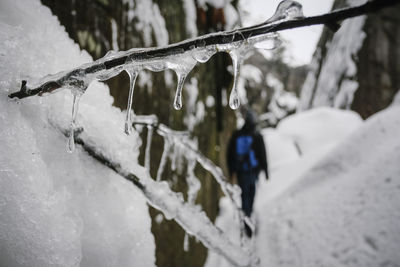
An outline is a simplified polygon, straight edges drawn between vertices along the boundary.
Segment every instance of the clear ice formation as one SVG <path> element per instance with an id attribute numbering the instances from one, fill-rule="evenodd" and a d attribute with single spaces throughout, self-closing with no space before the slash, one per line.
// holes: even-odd
<path id="1" fill-rule="evenodd" d="M 161 177 L 163 172 L 164 171 L 167 160 L 168 154 L 171 147 L 170 140 L 169 142 L 168 138 L 165 138 L 164 141 L 164 146 L 162 156 L 160 162 L 159 167 L 157 172 L 156 181 L 161 181 Z"/>
<path id="2" fill-rule="evenodd" d="M 289 20 L 296 19 L 304 17 L 301 4 L 295 1 L 291 0 L 284 0 L 279 3 L 279 4 L 273 16 L 266 21 L 268 23 L 273 23 L 280 22 L 285 20 Z"/>
<path id="3" fill-rule="evenodd" d="M 84 79 L 84 83 L 88 84 L 92 79 L 105 80 L 117 75 L 124 69 L 130 76 L 130 86 L 125 127 L 126 135 L 132 131 L 132 126 L 130 120 L 135 81 L 141 70 L 146 69 L 156 72 L 171 69 L 175 71 L 177 75 L 177 87 L 173 107 L 179 111 L 182 107 L 182 92 L 184 83 L 186 78 L 189 73 L 197 63 L 206 63 L 216 52 L 226 52 L 231 55 L 234 73 L 234 80 L 232 89 L 229 98 L 229 106 L 233 109 L 237 109 L 240 105 L 240 100 L 237 85 L 238 78 L 240 74 L 240 67 L 248 52 L 253 49 L 273 49 L 281 45 L 278 33 L 269 33 L 252 37 L 238 41 L 226 43 L 222 45 L 207 45 L 195 47 L 189 51 L 183 53 L 179 50 L 173 55 L 161 58 L 145 60 L 136 60 L 128 55 L 131 53 L 147 51 L 153 49 L 132 49 L 125 52 L 120 52 L 110 51 L 101 59 L 93 63 L 100 63 L 96 74 L 87 75 Z M 274 23 L 281 22 L 285 20 L 295 19 L 303 17 L 302 6 L 298 2 L 290 0 L 284 0 L 279 4 L 275 13 L 266 23 Z M 124 65 L 109 69 L 105 68 L 104 64 L 107 60 L 111 60 L 125 55 L 129 56 Z M 79 76 L 85 76 L 77 70 L 77 80 L 79 80 Z M 88 63 L 87 66 L 82 66 L 81 70 L 85 67 L 91 66 Z M 207 35 L 202 38 L 205 38 L 211 35 Z M 66 75 L 65 71 L 62 75 Z M 73 147 L 72 143 L 69 147 Z M 255 28 L 260 26 L 253 26 Z"/>
<path id="4" fill-rule="evenodd" d="M 131 119 L 131 112 L 133 97 L 134 87 L 138 73 L 139 72 L 135 69 L 128 69 L 124 70 L 128 73 L 130 80 L 130 88 L 129 92 L 127 109 L 126 114 L 125 128 L 125 132 L 128 136 L 132 131 L 132 123 L 130 117 Z"/>
<path id="5" fill-rule="evenodd" d="M 240 190 L 238 186 L 228 183 L 221 169 L 210 160 L 198 152 L 196 143 L 191 140 L 187 132 L 175 131 L 162 124 L 158 125 L 157 133 L 164 137 L 164 149 L 157 173 L 156 181 L 160 182 L 162 174 L 166 166 L 166 162 L 169 154 L 178 152 L 175 151 L 184 151 L 186 152 L 179 155 L 186 158 L 187 166 L 187 170 L 186 181 L 188 186 L 187 199 L 186 203 L 190 206 L 195 207 L 195 202 L 197 194 L 201 187 L 200 182 L 194 174 L 194 170 L 198 162 L 205 170 L 210 172 L 214 178 L 220 185 L 224 194 L 230 198 L 236 210 L 236 218 L 240 220 L 239 226 L 245 221 L 251 224 L 250 219 L 245 216 L 240 207 Z M 244 234 L 244 228 L 241 226 L 240 233 L 240 243 L 242 247 L 248 247 L 248 243 Z M 185 235 L 183 247 L 186 252 L 189 248 L 189 236 L 191 232 L 187 231 Z M 146 119 L 146 116 L 141 116 L 140 124 L 145 122 L 153 124 L 151 119 Z M 172 165 L 176 165 L 177 156 L 171 156 L 171 169 L 177 168 L 172 166 Z M 174 218 L 174 216 L 170 214 L 165 214 L 167 218 Z M 139 122 L 138 118 L 133 120 Z"/>
<path id="6" fill-rule="evenodd" d="M 231 56 L 234 73 L 234 80 L 232 89 L 229 98 L 229 106 L 233 109 L 237 109 L 240 105 L 240 100 L 237 85 L 241 64 L 250 50 L 255 49 L 273 49 L 280 45 L 279 35 L 276 33 L 268 33 L 245 38 L 240 30 L 234 30 L 236 31 L 215 33 L 196 38 L 196 46 L 189 47 L 190 49 L 186 51 L 175 44 L 169 46 L 174 48 L 174 53 L 167 56 L 155 56 L 154 58 L 144 59 L 136 58 L 137 53 L 151 52 L 158 48 L 134 48 L 127 51 L 110 51 L 102 58 L 91 63 L 84 64 L 79 68 L 69 72 L 64 71 L 53 75 L 49 75 L 34 84 L 32 88 L 39 87 L 45 92 L 53 90 L 54 82 L 58 85 L 71 88 L 75 87 L 84 92 L 91 81 L 96 80 L 104 81 L 117 75 L 124 70 L 130 75 L 130 86 L 125 125 L 125 133 L 128 134 L 132 131 L 131 120 L 130 120 L 135 82 L 141 70 L 145 69 L 156 72 L 171 69 L 177 74 L 177 87 L 173 107 L 178 110 L 182 108 L 182 92 L 184 83 L 187 76 L 197 63 L 206 63 L 216 52 L 227 52 Z M 248 30 L 255 29 L 287 20 L 291 20 L 304 17 L 301 4 L 295 1 L 289 0 L 283 0 L 278 6 L 275 13 L 272 17 L 262 24 L 243 29 Z M 222 35 L 223 44 L 213 44 L 207 45 L 205 40 L 214 35 Z M 107 64 L 111 61 L 120 59 L 126 57 L 125 63 L 109 68 Z M 71 152 L 74 148 L 73 135 L 71 133 L 68 147 Z M 243 39 L 234 41 L 232 36 L 237 36 L 237 34 L 242 35 Z M 78 110 L 77 103 L 75 110 Z M 30 91 L 27 87 L 25 90 Z"/>
<path id="7" fill-rule="evenodd" d="M 153 126 L 151 125 L 147 125 L 147 139 L 145 153 L 145 167 L 149 172 L 150 170 L 150 155 L 151 147 L 153 132 Z"/>
<path id="8" fill-rule="evenodd" d="M 193 172 L 198 162 L 203 169 L 204 169 L 211 173 L 212 177 L 217 181 L 225 195 L 230 199 L 234 206 L 236 211 L 236 219 L 240 220 L 239 225 L 243 226 L 244 220 L 251 224 L 251 220 L 245 216 L 241 209 L 241 203 L 240 196 L 241 192 L 239 187 L 228 182 L 221 169 L 217 166 L 209 159 L 200 153 L 197 148 L 197 143 L 190 139 L 189 133 L 184 131 L 175 131 L 162 124 L 158 124 L 157 117 L 153 115 L 147 116 L 141 115 L 143 116 L 135 116 L 132 118 L 132 122 L 150 127 L 157 127 L 157 133 L 164 138 L 164 148 L 155 180 L 159 182 L 161 181 L 162 174 L 167 164 L 167 158 L 172 153 L 178 153 L 175 151 L 184 151 L 186 152 L 179 155 L 186 159 L 187 167 L 186 181 L 188 186 L 188 197 L 186 201 L 188 205 L 194 205 L 196 200 L 197 194 L 201 187 L 200 182 Z M 244 234 L 244 229 L 242 226 L 240 230 L 240 239 L 242 247 L 247 247 L 248 243 Z M 177 163 L 175 163 L 177 156 L 171 156 L 171 167 Z M 146 145 L 146 150 L 149 149 Z"/>
<path id="9" fill-rule="evenodd" d="M 82 95 L 82 93 L 77 90 L 72 90 L 73 97 L 72 112 L 72 117 L 70 125 L 70 130 L 68 142 L 68 152 L 72 153 L 75 149 L 74 130 L 76 126 L 76 119 L 78 112 L 79 105 L 79 101 Z"/>
<path id="10" fill-rule="evenodd" d="M 233 109 L 237 109 L 240 105 L 239 95 L 237 87 L 237 85 L 240 73 L 240 68 L 243 58 L 242 60 L 241 53 L 237 50 L 233 50 L 229 52 L 229 53 L 232 59 L 233 68 L 234 74 L 234 78 L 233 85 L 229 98 L 229 106 Z"/>
<path id="11" fill-rule="evenodd" d="M 186 78 L 186 74 L 184 73 L 177 73 L 177 76 L 178 80 L 176 92 L 174 100 L 174 107 L 176 110 L 180 110 L 182 107 L 182 90 L 184 82 Z"/>

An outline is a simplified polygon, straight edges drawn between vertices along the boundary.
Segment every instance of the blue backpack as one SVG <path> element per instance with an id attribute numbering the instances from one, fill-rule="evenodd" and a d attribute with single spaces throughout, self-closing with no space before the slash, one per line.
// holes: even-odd
<path id="1" fill-rule="evenodd" d="M 236 155 L 237 167 L 238 171 L 249 171 L 254 169 L 258 167 L 258 161 L 256 158 L 254 150 L 252 149 L 253 137 L 249 135 L 245 135 L 243 136 L 239 136 L 236 140 Z"/>

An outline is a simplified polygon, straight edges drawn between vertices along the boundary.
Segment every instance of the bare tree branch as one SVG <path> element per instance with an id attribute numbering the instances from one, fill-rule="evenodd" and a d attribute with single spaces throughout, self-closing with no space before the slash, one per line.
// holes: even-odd
<path id="1" fill-rule="evenodd" d="M 108 71 L 120 68 L 129 60 L 131 61 L 160 60 L 168 56 L 182 54 L 198 48 L 204 48 L 208 46 L 223 45 L 245 40 L 249 38 L 264 35 L 270 33 L 307 26 L 323 24 L 334 30 L 338 29 L 338 22 L 342 20 L 378 11 L 386 7 L 392 6 L 399 3 L 399 0 L 372 0 L 362 5 L 338 10 L 321 15 L 309 17 L 302 17 L 281 22 L 268 20 L 266 22 L 253 26 L 230 31 L 221 32 L 205 35 L 163 47 L 156 48 L 140 49 L 123 53 L 124 54 L 110 59 L 104 58 L 100 59 L 90 64 L 86 64 L 70 71 L 47 76 L 41 84 L 34 88 L 28 88 L 26 80 L 22 82 L 20 91 L 10 94 L 9 97 L 23 98 L 36 95 L 41 95 L 58 89 L 62 87 L 79 87 L 84 88 L 88 85 L 86 80 L 89 75 L 93 79 L 98 78 Z"/>

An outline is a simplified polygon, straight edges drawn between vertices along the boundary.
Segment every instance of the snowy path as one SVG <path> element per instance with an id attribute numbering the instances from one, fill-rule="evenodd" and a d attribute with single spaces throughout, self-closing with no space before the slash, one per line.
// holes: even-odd
<path id="1" fill-rule="evenodd" d="M 271 180 L 267 182 L 261 177 L 257 190 L 254 212 L 258 224 L 254 242 L 255 254 L 261 259 L 260 266 L 399 266 L 400 258 L 397 252 L 400 242 L 400 164 L 400 142 L 397 138 L 400 134 L 399 107 L 393 107 L 377 114 L 364 122 L 354 113 L 322 108 L 290 117 L 281 123 L 277 129 L 264 131 L 268 148 Z M 231 209 L 226 201 L 221 200 L 222 213 L 217 222 L 220 227 L 236 236 L 236 229 L 232 226 Z M 231 266 L 222 259 L 210 253 L 206 266 Z M 298 144 L 302 152 L 301 158 L 293 145 L 293 140 Z"/>

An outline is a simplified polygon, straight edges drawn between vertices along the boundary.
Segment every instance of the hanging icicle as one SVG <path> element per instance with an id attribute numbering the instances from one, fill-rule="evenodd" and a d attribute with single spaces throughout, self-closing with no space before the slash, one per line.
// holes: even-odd
<path id="1" fill-rule="evenodd" d="M 76 118 L 78 113 L 79 103 L 82 94 L 83 93 L 78 90 L 73 89 L 71 91 L 73 95 L 72 114 L 72 116 L 70 126 L 70 132 L 68 142 L 68 150 L 71 154 L 75 149 L 74 130 L 75 130 L 76 124 Z"/>
<path id="2" fill-rule="evenodd" d="M 130 87 L 128 101 L 127 109 L 126 113 L 125 128 L 125 132 L 128 136 L 132 131 L 132 128 L 131 113 L 133 97 L 135 83 L 139 72 L 137 69 L 132 68 L 128 68 L 124 70 L 128 73 L 130 80 Z"/>
<path id="3" fill-rule="evenodd" d="M 160 181 L 161 179 L 162 174 L 164 170 L 167 160 L 168 155 L 171 147 L 170 141 L 166 138 L 164 138 L 164 147 L 160 163 L 158 169 L 157 174 L 156 181 Z"/>
<path id="4" fill-rule="evenodd" d="M 151 147 L 153 132 L 153 126 L 151 125 L 147 125 L 147 139 L 145 153 L 145 167 L 150 173 L 150 155 Z"/>
<path id="5" fill-rule="evenodd" d="M 183 250 L 186 252 L 190 251 L 189 250 L 189 236 L 187 232 L 185 232 L 184 240 L 183 245 Z"/>
<path id="6" fill-rule="evenodd" d="M 187 76 L 197 63 L 196 59 L 195 59 L 191 53 L 185 53 L 178 58 L 178 57 L 174 57 L 167 60 L 167 67 L 170 69 L 174 70 L 177 76 L 177 87 L 174 99 L 174 101 L 173 105 L 176 110 L 180 110 L 182 107 L 182 94 L 183 86 Z"/>
<path id="7" fill-rule="evenodd" d="M 176 110 L 180 110 L 182 107 L 182 89 L 186 78 L 186 74 L 184 73 L 177 72 L 177 87 L 174 100 L 174 107 Z"/>

